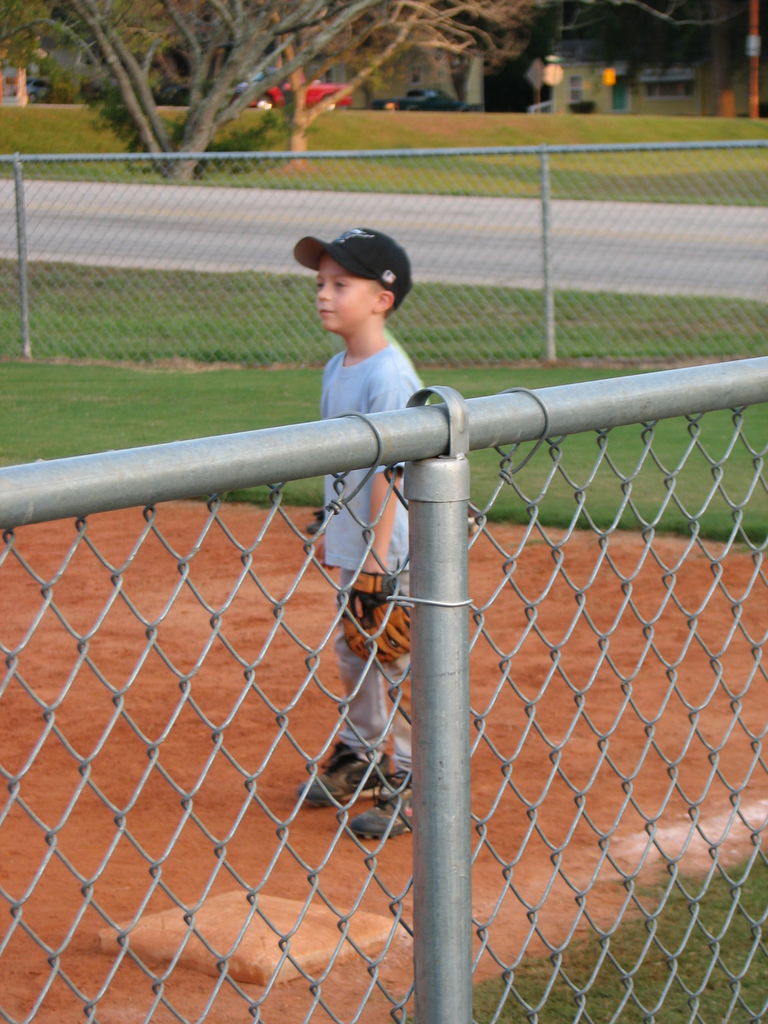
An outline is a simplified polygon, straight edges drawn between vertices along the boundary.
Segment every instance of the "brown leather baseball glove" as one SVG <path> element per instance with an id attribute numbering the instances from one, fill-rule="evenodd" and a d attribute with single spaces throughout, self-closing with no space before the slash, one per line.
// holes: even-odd
<path id="1" fill-rule="evenodd" d="M 360 572 L 349 592 L 348 606 L 343 619 L 344 636 L 351 650 L 366 661 L 375 643 L 379 661 L 390 662 L 410 651 L 410 607 L 387 600 L 397 591 L 397 577 L 389 574 Z"/>

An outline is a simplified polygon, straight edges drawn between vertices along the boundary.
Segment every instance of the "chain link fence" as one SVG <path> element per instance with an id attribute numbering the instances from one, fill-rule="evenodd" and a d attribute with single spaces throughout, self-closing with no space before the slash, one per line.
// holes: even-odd
<path id="1" fill-rule="evenodd" d="M 535 147 L 293 154 L 258 153 L 144 156 L 0 156 L 0 355 L 7 357 L 211 362 L 316 365 L 333 350 L 312 316 L 312 280 L 291 261 L 292 244 L 305 232 L 329 238 L 357 223 L 380 227 L 402 240 L 412 257 L 417 288 L 392 323 L 414 359 L 423 365 L 500 364 L 515 360 L 697 360 L 754 356 L 764 351 L 768 272 L 768 140 L 755 142 Z"/>
<path id="2" fill-rule="evenodd" d="M 766 1013 L 765 901 L 747 893 L 766 879 L 766 577 L 768 357 L 467 400 L 446 388 L 427 389 L 445 401 L 402 410 L 0 469 L 0 620 L 2 737 L 0 1019 L 9 1022 L 287 1021 L 469 1023 L 516 1021 L 759 1021 Z M 287 506 L 280 480 L 408 460 L 403 496 L 410 506 L 413 622 L 414 833 L 382 841 L 360 841 L 347 827 L 365 794 L 321 810 L 307 808 L 297 787 L 318 772 L 349 709 L 335 676 L 331 644 L 345 604 L 337 581 L 319 561 L 311 511 Z M 188 499 L 237 487 L 265 487 L 265 507 Z M 517 509 L 517 524 L 490 521 L 504 500 Z M 399 679 L 391 675 L 391 718 L 402 713 Z M 496 466 L 489 483 L 477 460 Z"/>

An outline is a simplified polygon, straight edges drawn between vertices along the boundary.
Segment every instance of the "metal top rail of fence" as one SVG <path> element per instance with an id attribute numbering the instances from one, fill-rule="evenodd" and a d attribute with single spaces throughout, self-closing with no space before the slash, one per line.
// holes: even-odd
<path id="1" fill-rule="evenodd" d="M 558 144 L 547 143 L 509 146 L 487 146 L 423 147 L 343 150 L 311 150 L 301 154 L 288 150 L 266 151 L 243 151 L 135 153 L 111 154 L 102 153 L 80 154 L 0 154 L 0 163 L 57 163 L 142 162 L 158 160 L 174 162 L 191 160 L 204 161 L 228 160 L 259 161 L 306 159 L 311 160 L 376 160 L 384 158 L 407 158 L 501 155 L 507 156 L 570 153 L 679 152 L 715 150 L 768 149 L 768 139 L 748 140 L 699 140 L 676 142 L 644 142 Z"/>
<path id="2" fill-rule="evenodd" d="M 212 493 L 367 467 L 435 457 L 450 450 L 450 425 L 444 404 L 370 415 L 371 425 L 356 417 L 350 417 L 69 458 L 0 469 L 0 524 L 1 528 Z M 691 367 L 527 391 L 523 390 L 466 400 L 468 451 L 575 433 L 598 426 L 603 428 L 767 401 L 768 391 L 768 356 L 719 364 Z"/>

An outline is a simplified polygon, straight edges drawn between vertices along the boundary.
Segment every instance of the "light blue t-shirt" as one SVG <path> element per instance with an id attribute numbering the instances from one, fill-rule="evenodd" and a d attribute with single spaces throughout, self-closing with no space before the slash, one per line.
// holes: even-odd
<path id="1" fill-rule="evenodd" d="M 343 365 L 345 350 L 332 357 L 326 365 L 322 380 L 321 414 L 323 418 L 330 418 L 353 412 L 368 414 L 405 408 L 410 397 L 423 386 L 410 360 L 399 346 L 390 345 L 361 362 L 348 366 Z M 357 569 L 365 548 L 364 527 L 370 517 L 372 479 L 369 479 L 350 503 L 350 507 L 331 517 L 326 530 L 325 559 L 328 564 L 348 569 Z M 408 526 L 407 511 L 396 497 L 397 507 L 387 567 L 395 569 L 404 564 L 408 554 Z M 349 471 L 346 477 L 345 494 L 350 494 L 367 474 L 368 469 Z M 325 483 L 325 500 L 327 505 L 339 497 L 333 487 L 333 478 L 327 477 Z"/>

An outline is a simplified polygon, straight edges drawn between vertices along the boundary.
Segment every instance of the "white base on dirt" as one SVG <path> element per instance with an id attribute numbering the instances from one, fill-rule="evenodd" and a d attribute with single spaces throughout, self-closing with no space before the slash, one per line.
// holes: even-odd
<path id="1" fill-rule="evenodd" d="M 280 897 L 260 895 L 255 909 L 247 900 L 243 892 L 239 891 L 208 898 L 188 925 L 180 908 L 144 915 L 130 931 L 128 938 L 130 949 L 142 961 L 169 962 L 177 957 L 179 964 L 218 977 L 218 962 L 226 958 L 228 974 L 236 981 L 264 985 L 277 973 L 280 982 L 301 978 L 301 970 L 313 975 L 327 968 L 332 959 L 335 965 L 358 954 L 355 948 L 370 956 L 380 952 L 392 932 L 393 919 L 357 910 L 349 922 L 349 933 L 355 945 L 342 938 L 338 917 L 323 904 L 310 906 L 302 918 L 304 903 Z M 99 936 L 102 952 L 114 953 L 116 945 L 115 929 L 101 929 Z M 288 945 L 290 956 L 284 958 L 279 944 L 280 936 L 292 933 Z"/>

